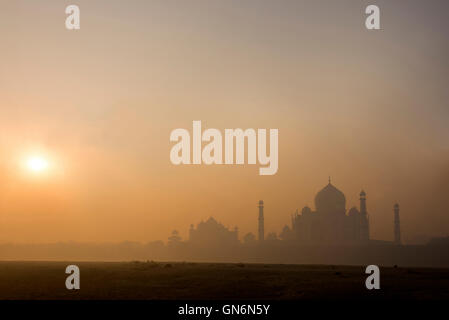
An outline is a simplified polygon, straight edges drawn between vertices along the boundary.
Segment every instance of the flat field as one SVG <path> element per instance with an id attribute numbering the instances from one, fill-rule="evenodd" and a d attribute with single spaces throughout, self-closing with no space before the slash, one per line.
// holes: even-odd
<path id="1" fill-rule="evenodd" d="M 286 300 L 322 300 L 398 299 L 409 300 L 449 300 L 449 269 L 437 269 L 397 267 L 380 267 L 380 290 L 367 290 L 365 286 L 365 266 L 296 265 L 199 263 L 176 262 L 18 262 L 0 261 L 0 299 L 121 299 L 194 300 L 198 299 L 215 300 L 248 300 L 253 299 Z M 67 290 L 65 286 L 65 267 L 75 263 L 80 269 L 80 290 Z"/>

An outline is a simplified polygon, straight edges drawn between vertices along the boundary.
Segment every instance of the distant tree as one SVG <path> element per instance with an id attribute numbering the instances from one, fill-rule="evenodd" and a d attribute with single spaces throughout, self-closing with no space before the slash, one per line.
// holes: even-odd
<path id="1" fill-rule="evenodd" d="M 248 233 L 244 236 L 243 241 L 246 244 L 254 243 L 256 240 L 256 238 L 254 234 L 250 232 L 251 233 Z"/>
<path id="2" fill-rule="evenodd" d="M 152 241 L 147 243 L 146 246 L 147 248 L 156 249 L 160 249 L 164 247 L 164 242 L 160 240 L 156 240 L 158 241 Z"/>
<path id="3" fill-rule="evenodd" d="M 292 230 L 286 225 L 285 225 L 282 231 L 279 236 L 280 239 L 285 240 L 291 240 L 292 238 Z"/>
<path id="4" fill-rule="evenodd" d="M 147 258 L 150 257 L 155 258 L 159 256 L 163 253 L 165 249 L 165 245 L 163 241 L 157 240 L 159 241 L 152 241 L 147 243 L 144 248 L 145 248 L 146 252 Z"/>
<path id="5" fill-rule="evenodd" d="M 173 230 L 171 235 L 168 239 L 168 245 L 172 246 L 181 243 L 182 239 L 179 235 L 179 232 L 177 230 Z"/>
<path id="6" fill-rule="evenodd" d="M 276 240 L 278 239 L 276 233 L 274 232 L 267 234 L 266 239 L 267 241 L 271 241 Z"/>

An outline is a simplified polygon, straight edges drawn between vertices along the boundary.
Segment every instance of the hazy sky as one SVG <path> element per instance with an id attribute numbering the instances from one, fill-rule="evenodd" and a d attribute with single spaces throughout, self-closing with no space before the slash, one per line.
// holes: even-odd
<path id="1" fill-rule="evenodd" d="M 406 240 L 420 234 L 440 235 L 449 234 L 449 94 L 448 85 L 449 63 L 449 5 L 447 1 L 263 1 L 259 0 L 149 1 L 14 1 L 1 0 L 0 18 L 0 242 L 165 240 L 173 228 L 186 237 L 189 226 L 213 216 L 229 227 L 239 226 L 241 234 L 257 231 L 257 201 L 265 200 L 266 232 L 280 231 L 297 207 L 314 206 L 314 197 L 331 175 L 333 184 L 346 194 L 348 208 L 358 204 L 358 194 L 362 188 L 366 191 L 372 238 L 390 240 L 393 236 L 393 205 L 397 200 L 401 204 L 402 233 Z M 169 159 L 171 129 L 186 128 L 191 132 L 192 120 L 201 120 L 205 128 L 279 128 L 279 170 L 275 176 L 258 176 L 258 165 L 228 166 L 173 166 Z M 381 31 L 365 30 L 365 6 L 376 3 L 381 9 Z M 65 30 L 65 6 L 77 3 L 81 10 L 81 31 Z M 33 175 L 22 164 L 32 155 L 44 156 L 50 163 L 48 171 Z"/>

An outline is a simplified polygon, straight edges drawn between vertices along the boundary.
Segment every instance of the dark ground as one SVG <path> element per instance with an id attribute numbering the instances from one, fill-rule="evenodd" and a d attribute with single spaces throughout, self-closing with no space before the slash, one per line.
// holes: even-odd
<path id="1" fill-rule="evenodd" d="M 380 282 L 381 290 L 366 290 L 365 285 L 365 267 L 359 266 L 289 265 L 194 263 L 144 262 L 0 262 L 0 299 L 155 299 L 168 300 L 172 299 L 189 300 L 201 299 L 220 300 L 274 299 L 279 300 L 306 299 L 377 299 L 449 300 L 449 269 L 411 268 L 402 267 L 392 268 L 381 268 Z M 65 267 L 70 264 L 75 264 L 80 267 L 81 281 L 81 289 L 69 291 L 65 287 Z"/>

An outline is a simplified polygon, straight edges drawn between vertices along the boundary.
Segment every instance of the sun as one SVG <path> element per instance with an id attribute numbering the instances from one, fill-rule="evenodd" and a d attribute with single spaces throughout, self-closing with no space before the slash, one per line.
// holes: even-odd
<path id="1" fill-rule="evenodd" d="M 37 156 L 32 156 L 34 157 L 30 157 L 27 162 L 27 168 L 31 171 L 36 173 L 45 171 L 48 167 L 48 162 L 45 158 Z"/>

